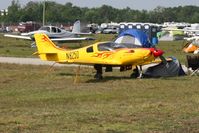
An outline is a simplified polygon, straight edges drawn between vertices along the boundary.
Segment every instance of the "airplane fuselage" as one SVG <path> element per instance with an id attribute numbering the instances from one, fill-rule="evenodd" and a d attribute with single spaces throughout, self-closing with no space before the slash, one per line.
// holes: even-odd
<path id="1" fill-rule="evenodd" d="M 115 66 L 120 66 L 120 71 L 128 70 L 132 68 L 132 66 L 140 66 L 151 63 L 153 61 L 158 57 L 159 57 L 163 54 L 163 50 L 157 50 L 154 48 L 136 48 L 126 47 L 130 45 L 121 43 L 109 42 L 99 42 L 92 45 L 77 49 L 71 50 L 63 49 L 58 47 L 51 41 L 47 35 L 43 34 L 35 34 L 35 38 L 38 51 L 39 52 L 37 52 L 41 60 L 54 61 L 60 63 L 78 64 L 82 64 L 93 65 L 97 72 L 95 76 L 93 76 L 97 79 L 101 79 L 102 77 L 102 67 L 104 66 L 109 69 Z"/>
<path id="2" fill-rule="evenodd" d="M 152 61 L 156 58 L 153 53 L 153 48 L 150 49 L 146 48 L 120 48 L 113 50 L 106 50 L 104 49 L 100 50 L 100 45 L 108 44 L 108 42 L 100 42 L 83 48 L 72 50 L 68 50 L 57 48 L 55 49 L 59 50 L 59 52 L 51 53 L 46 53 L 45 55 L 41 54 L 40 53 L 40 57 L 41 55 L 43 60 L 48 60 L 55 61 L 59 63 L 63 63 L 80 64 L 91 64 L 91 65 L 95 64 L 110 65 L 114 66 L 129 65 L 143 65 L 148 63 Z"/>

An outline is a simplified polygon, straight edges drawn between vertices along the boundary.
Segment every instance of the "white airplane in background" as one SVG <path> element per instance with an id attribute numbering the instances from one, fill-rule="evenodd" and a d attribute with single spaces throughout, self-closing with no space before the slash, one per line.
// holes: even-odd
<path id="1" fill-rule="evenodd" d="M 10 37 L 14 38 L 30 40 L 34 40 L 34 34 L 37 33 L 43 33 L 47 35 L 52 41 L 59 41 L 64 42 L 62 41 L 68 42 L 88 40 L 94 40 L 93 38 L 89 37 L 78 37 L 78 35 L 89 35 L 92 33 L 81 33 L 80 30 L 80 22 L 79 20 L 74 23 L 72 32 L 67 31 L 63 29 L 53 26 L 44 26 L 39 29 L 39 30 L 27 33 L 21 33 L 21 35 L 5 34 L 3 35 L 6 37 Z"/>
<path id="2" fill-rule="evenodd" d="M 190 41 L 199 40 L 199 36 L 197 35 L 190 37 L 184 37 L 185 40 Z"/>
<path id="3" fill-rule="evenodd" d="M 162 28 L 162 31 L 170 31 L 171 33 L 171 31 L 175 32 L 176 31 L 181 31 L 185 33 L 183 34 L 188 36 L 183 38 L 185 39 L 184 40 L 190 41 L 197 40 L 199 39 L 199 29 L 195 29 L 187 27 L 183 29 L 179 29 L 176 27 L 169 27 L 165 28 Z"/>

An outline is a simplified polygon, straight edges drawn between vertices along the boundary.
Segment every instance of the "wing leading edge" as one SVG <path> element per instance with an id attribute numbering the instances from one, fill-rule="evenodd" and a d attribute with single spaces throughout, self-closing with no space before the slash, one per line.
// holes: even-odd
<path id="1" fill-rule="evenodd" d="M 68 37 L 70 38 L 64 37 L 66 38 L 51 38 L 52 41 L 62 42 L 66 41 L 65 42 L 69 41 L 67 42 L 79 41 L 90 40 L 94 40 L 94 38 L 88 37 L 84 37 L 74 38 Z M 32 38 L 29 36 L 15 35 L 10 34 L 6 34 L 3 36 L 8 37 L 19 39 L 32 40 L 34 40 L 34 38 Z"/>
<path id="2" fill-rule="evenodd" d="M 33 39 L 29 36 L 25 36 L 17 35 L 8 34 L 4 34 L 5 37 L 7 37 L 15 38 L 20 39 L 31 40 Z"/>

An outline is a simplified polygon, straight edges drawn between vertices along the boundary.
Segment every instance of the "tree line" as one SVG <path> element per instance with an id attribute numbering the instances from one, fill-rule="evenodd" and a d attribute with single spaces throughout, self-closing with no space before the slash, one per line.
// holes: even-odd
<path id="1" fill-rule="evenodd" d="M 106 22 L 148 22 L 155 23 L 172 22 L 172 21 L 176 22 L 180 22 L 199 23 L 199 6 L 185 6 L 171 7 L 167 8 L 158 6 L 154 9 L 149 11 L 145 10 L 135 10 L 128 7 L 123 9 L 118 9 L 111 6 L 105 5 L 100 6 L 102 7 L 94 8 L 83 8 L 76 6 L 71 3 L 60 4 L 53 1 L 46 1 L 45 5 L 46 21 L 48 23 L 69 23 L 67 24 L 73 23 L 76 19 L 80 19 L 82 21 L 90 23 L 96 23 L 100 24 Z M 0 17 L 0 22 L 10 23 L 14 23 L 30 21 L 42 22 L 43 14 L 43 2 L 38 2 L 32 1 L 28 2 L 25 6 L 22 7 L 17 0 L 13 0 L 11 4 L 8 8 L 8 14 Z"/>

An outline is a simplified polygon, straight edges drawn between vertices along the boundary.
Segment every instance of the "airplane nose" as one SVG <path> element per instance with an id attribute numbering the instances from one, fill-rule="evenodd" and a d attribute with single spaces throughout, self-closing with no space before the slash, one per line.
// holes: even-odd
<path id="1" fill-rule="evenodd" d="M 154 57 L 158 57 L 162 55 L 164 52 L 161 50 L 160 49 L 150 48 L 150 51 L 153 53 Z"/>

